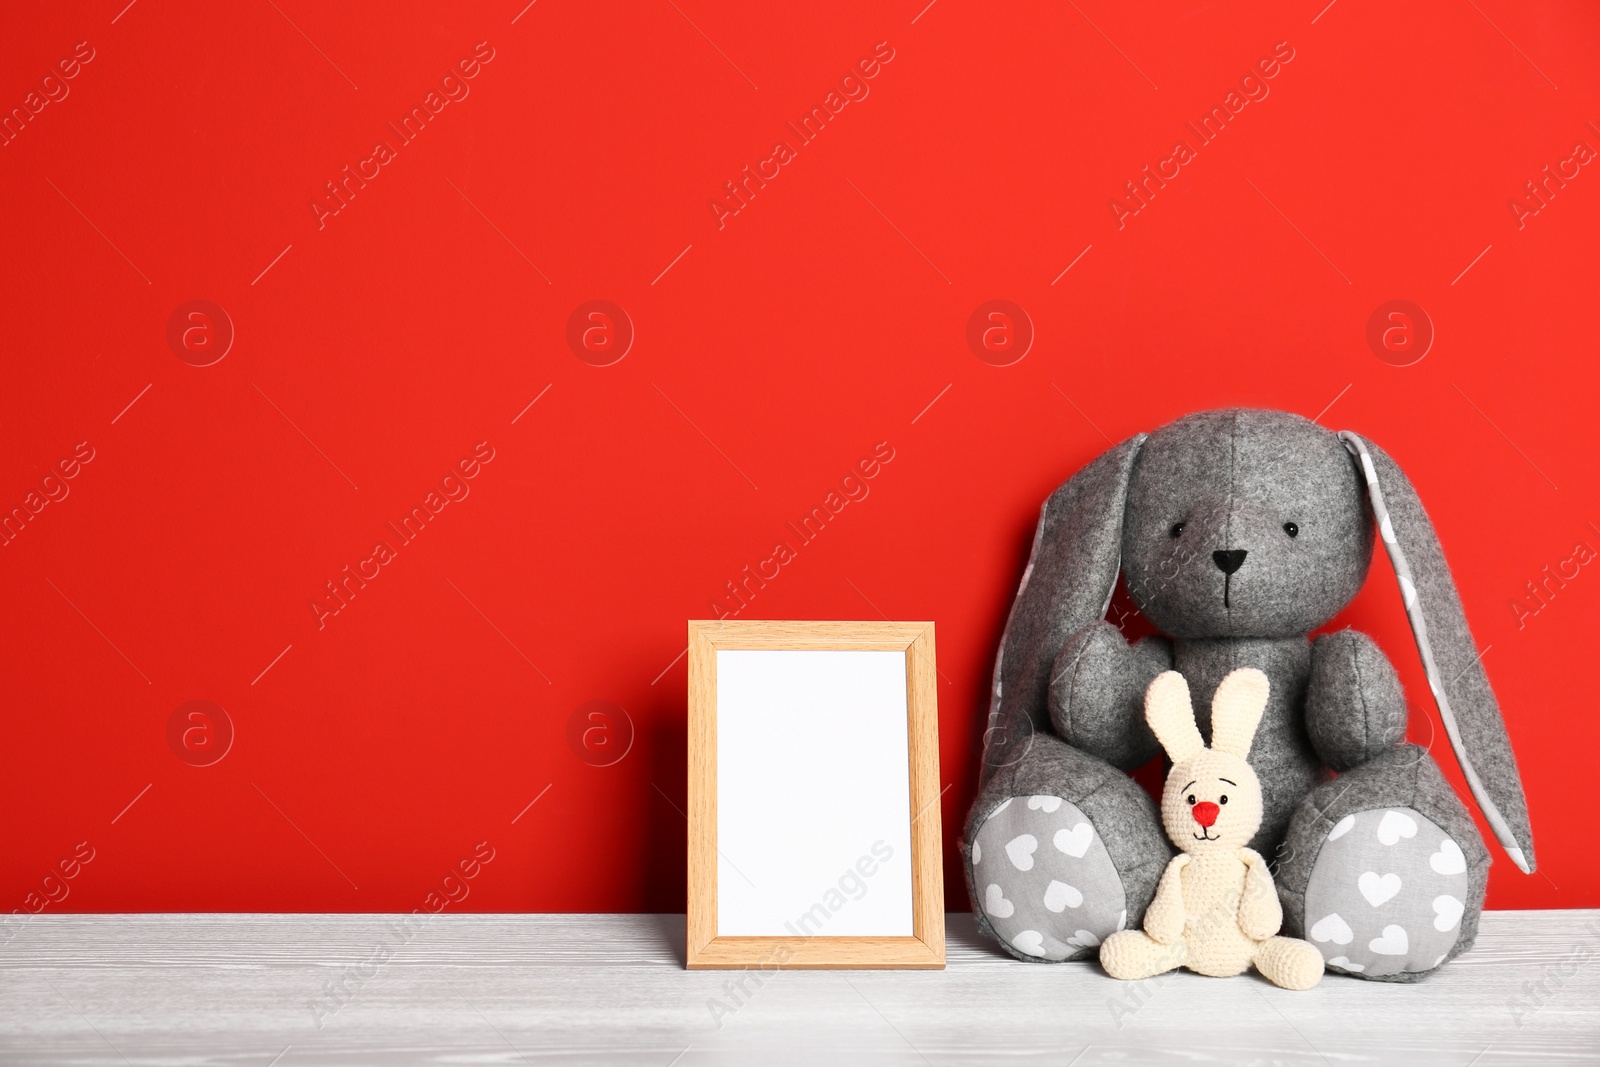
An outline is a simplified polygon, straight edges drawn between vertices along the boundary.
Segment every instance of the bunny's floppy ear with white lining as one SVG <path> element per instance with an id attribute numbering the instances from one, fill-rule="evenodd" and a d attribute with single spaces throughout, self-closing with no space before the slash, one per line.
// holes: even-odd
<path id="1" fill-rule="evenodd" d="M 1205 746 L 1194 717 L 1189 687 L 1182 673 L 1170 670 L 1160 673 L 1146 690 L 1145 713 L 1147 722 L 1174 764 L 1181 764 L 1202 750 Z"/>
<path id="2" fill-rule="evenodd" d="M 1254 668 L 1240 668 L 1229 673 L 1218 686 L 1212 700 L 1212 750 L 1247 759 L 1254 736 L 1268 701 L 1270 686 L 1266 673 Z"/>
<path id="3" fill-rule="evenodd" d="M 1531 873 L 1536 866 L 1524 791 L 1501 713 L 1484 671 L 1438 538 L 1414 488 L 1399 467 L 1379 448 L 1350 431 L 1337 434 L 1360 467 L 1381 541 L 1394 567 L 1410 623 L 1443 726 L 1474 797 L 1504 851 L 1523 872 Z"/>
<path id="4" fill-rule="evenodd" d="M 1119 572 L 1124 513 L 1133 466 L 1147 436 L 1141 433 L 1104 452 L 1051 494 L 1042 508 L 1030 556 L 997 653 L 980 784 L 987 783 L 995 772 L 1022 757 L 1034 732 L 1050 733 L 1048 688 L 1055 659 L 1068 636 L 1105 615 Z"/>

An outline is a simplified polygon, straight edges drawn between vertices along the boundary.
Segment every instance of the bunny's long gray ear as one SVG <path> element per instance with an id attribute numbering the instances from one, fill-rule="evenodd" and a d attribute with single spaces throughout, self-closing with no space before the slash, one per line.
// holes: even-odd
<path id="1" fill-rule="evenodd" d="M 1502 716 L 1486 676 L 1437 536 L 1412 484 L 1386 453 L 1349 430 L 1338 435 L 1360 465 L 1381 539 L 1393 565 L 1423 665 L 1446 732 L 1474 797 L 1506 854 L 1526 874 L 1536 867 L 1524 792 Z"/>
<path id="2" fill-rule="evenodd" d="M 988 728 L 985 733 L 982 780 L 1024 756 L 1035 732 L 1049 733 L 1048 684 L 1055 659 L 1068 635 L 1105 615 L 1118 576 L 1124 513 L 1131 473 L 1147 435 L 1139 434 L 1104 452 L 1056 490 L 1043 505 L 1030 558 L 1006 625 L 997 655 Z"/>

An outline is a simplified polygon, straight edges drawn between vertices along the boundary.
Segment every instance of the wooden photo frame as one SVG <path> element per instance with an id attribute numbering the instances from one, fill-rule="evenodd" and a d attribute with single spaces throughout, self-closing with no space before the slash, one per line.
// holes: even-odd
<path id="1" fill-rule="evenodd" d="M 688 895 L 686 959 L 688 968 L 943 968 L 945 957 L 934 625 L 930 622 L 794 622 L 727 620 L 688 624 Z"/>

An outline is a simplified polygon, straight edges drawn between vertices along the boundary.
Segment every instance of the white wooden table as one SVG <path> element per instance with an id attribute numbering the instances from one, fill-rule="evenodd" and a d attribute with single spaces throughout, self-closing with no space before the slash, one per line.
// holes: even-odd
<path id="1" fill-rule="evenodd" d="M 406 937 L 392 932 L 393 917 L 366 915 L 164 915 L 36 917 L 0 953 L 0 1063 L 298 1066 L 309 1064 L 784 1064 L 1147 1063 L 1488 1065 L 1510 1063 L 1600 1063 L 1600 911 L 1491 912 L 1475 949 L 1428 980 L 1412 985 L 1369 983 L 1329 974 L 1315 991 L 1278 991 L 1254 975 L 1224 980 L 1180 974 L 1136 986 L 1112 981 L 1091 964 L 1026 965 L 1002 956 L 977 938 L 969 915 L 949 915 L 949 967 L 943 972 L 788 972 L 736 998 L 728 989 L 736 974 L 683 969 L 683 916 L 441 915 Z"/>

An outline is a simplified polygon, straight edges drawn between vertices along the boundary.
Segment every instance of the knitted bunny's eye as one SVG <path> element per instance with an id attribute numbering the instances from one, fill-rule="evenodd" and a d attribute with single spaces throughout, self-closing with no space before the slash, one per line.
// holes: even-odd
<path id="1" fill-rule="evenodd" d="M 1228 798 L 1226 795 L 1222 795 L 1219 799 L 1219 803 L 1224 805 L 1228 802 Z"/>
<path id="2" fill-rule="evenodd" d="M 1196 804 L 1196 797 L 1192 794 L 1186 798 L 1188 804 L 1192 806 Z"/>
<path id="3" fill-rule="evenodd" d="M 1283 528 L 1287 535 L 1291 538 L 1297 537 L 1299 530 L 1298 525 L 1292 521 L 1284 523 Z"/>

